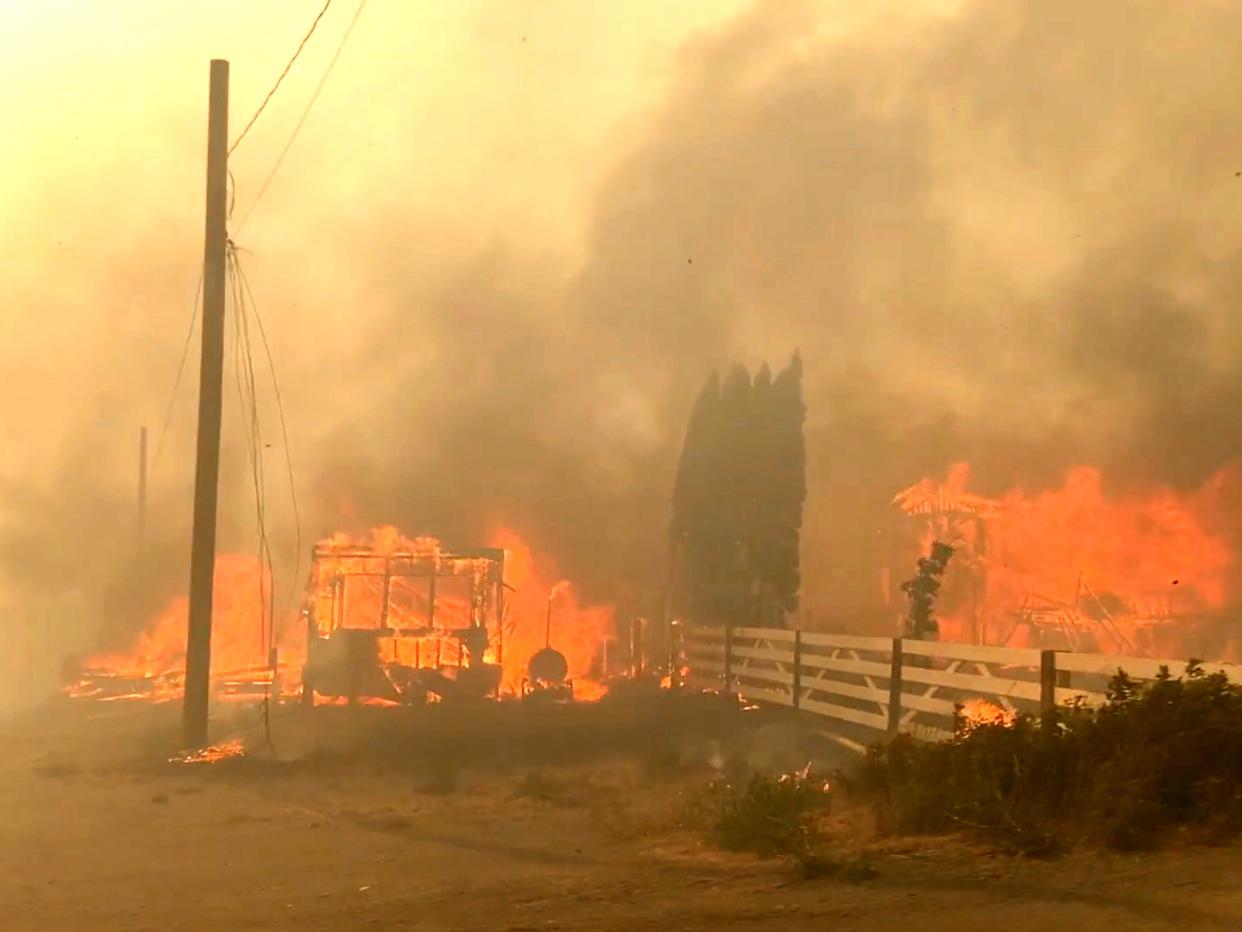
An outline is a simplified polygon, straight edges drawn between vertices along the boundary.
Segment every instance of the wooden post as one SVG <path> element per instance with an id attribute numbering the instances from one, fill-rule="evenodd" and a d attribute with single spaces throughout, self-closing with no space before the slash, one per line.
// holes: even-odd
<path id="1" fill-rule="evenodd" d="M 677 689 L 682 685 L 681 678 L 682 651 L 681 638 L 682 626 L 675 618 L 668 623 L 668 644 L 669 652 L 668 659 L 670 688 Z"/>
<path id="2" fill-rule="evenodd" d="M 306 662 L 302 669 L 302 702 L 304 706 L 314 706 L 314 687 L 308 675 L 308 671 L 314 655 L 319 633 L 313 610 L 305 610 L 304 615 L 306 626 Z"/>
<path id="3" fill-rule="evenodd" d="M 642 676 L 644 672 L 644 620 L 640 617 L 634 617 L 631 624 L 631 664 L 633 677 L 638 678 Z"/>
<path id="4" fill-rule="evenodd" d="M 382 582 L 380 628 L 386 630 L 389 626 L 389 620 L 391 593 L 391 560 L 385 557 L 384 566 L 384 574 Z"/>
<path id="5" fill-rule="evenodd" d="M 212 60 L 210 67 L 203 292 L 202 342 L 186 661 L 185 689 L 183 703 L 183 743 L 186 748 L 200 748 L 207 745 L 211 646 L 223 368 L 227 226 L 227 174 L 229 63 L 222 60 Z"/>
<path id="6" fill-rule="evenodd" d="M 902 638 L 893 638 L 892 643 L 889 694 L 888 725 L 888 737 L 895 737 L 899 734 L 902 711 L 902 678 L 903 644 Z"/>
<path id="7" fill-rule="evenodd" d="M 1046 730 L 1054 729 L 1056 722 L 1056 697 L 1055 692 L 1057 684 L 1056 650 L 1042 650 L 1040 668 L 1040 698 L 1041 720 L 1042 727 Z"/>
<path id="8" fill-rule="evenodd" d="M 726 624 L 725 631 L 724 677 L 724 694 L 727 696 L 733 694 L 732 685 L 732 657 L 733 639 L 732 628 Z"/>
<path id="9" fill-rule="evenodd" d="M 793 651 L 794 658 L 792 676 L 792 705 L 794 709 L 800 709 L 801 691 L 802 646 L 800 629 L 795 629 Z"/>
<path id="10" fill-rule="evenodd" d="M 503 549 L 500 553 L 500 559 L 495 588 L 496 653 L 496 665 L 503 664 L 504 624 L 504 553 Z"/>

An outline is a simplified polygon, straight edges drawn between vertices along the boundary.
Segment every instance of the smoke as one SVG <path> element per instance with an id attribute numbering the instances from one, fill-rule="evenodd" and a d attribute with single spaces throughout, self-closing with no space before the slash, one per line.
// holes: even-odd
<path id="1" fill-rule="evenodd" d="M 1232 89 L 1242 76 L 1233 45 L 1242 11 L 1228 2 L 1000 0 L 913 5 L 807 3 L 758 2 L 724 20 L 683 22 L 682 43 L 655 91 L 610 112 L 629 115 L 574 155 L 595 160 L 561 187 L 544 172 L 523 198 L 510 170 L 527 179 L 559 113 L 498 97 L 473 136 L 506 133 L 506 145 L 487 148 L 477 197 L 451 172 L 440 197 L 398 179 L 431 174 L 415 160 L 427 125 L 397 120 L 369 131 L 389 147 L 377 182 L 366 187 L 358 136 L 326 145 L 272 202 L 299 220 L 256 235 L 250 267 L 278 346 L 308 538 L 341 526 L 388 522 L 469 545 L 504 521 L 550 552 L 587 595 L 646 612 L 658 606 L 671 479 L 690 402 L 708 372 L 731 361 L 780 363 L 798 348 L 805 359 L 810 494 L 805 534 L 805 604 L 819 616 L 850 612 L 873 599 L 878 530 L 894 490 L 957 459 L 971 459 L 981 490 L 1052 483 L 1074 462 L 1101 465 L 1112 483 L 1198 485 L 1239 450 L 1242 329 L 1229 310 L 1240 294 L 1238 199 L 1242 197 L 1242 118 Z M 583 58 L 567 56 L 574 13 L 558 7 L 544 34 L 513 12 L 472 39 L 490 48 L 530 31 L 522 69 Z M 128 517 L 128 505 L 105 509 L 68 494 L 56 509 Z M 81 494 L 125 501 L 124 483 L 93 477 Z M 176 336 L 143 342 L 148 359 L 176 355 Z M 237 486 L 237 534 L 245 541 L 244 486 Z M 282 235 L 305 255 L 278 264 Z M 582 95 L 562 112 L 586 120 L 590 102 Z M 325 203 L 312 195 L 315 178 L 329 179 Z M 523 120 L 538 122 L 539 134 L 514 136 Z M 171 532 L 184 534 L 182 506 Z"/>
<path id="2" fill-rule="evenodd" d="M 566 286 L 531 280 L 527 261 L 494 253 L 470 263 L 421 304 L 440 355 L 432 368 L 398 364 L 388 343 L 367 361 L 400 371 L 385 405 L 403 442 L 383 445 L 383 477 L 368 487 L 413 517 L 468 523 L 500 508 L 533 522 L 573 572 L 616 583 L 625 541 L 660 549 L 670 472 L 690 398 L 708 370 L 733 358 L 778 360 L 799 347 L 807 361 L 812 496 L 806 549 L 812 600 L 829 611 L 837 585 L 875 561 L 874 532 L 894 489 L 957 458 L 970 458 L 984 487 L 1051 482 L 1076 461 L 1101 464 L 1115 482 L 1199 484 L 1238 450 L 1239 329 L 1226 312 L 1235 292 L 1238 227 L 1230 200 L 1242 196 L 1242 130 L 1226 89 L 1238 72 L 1228 41 L 1242 14 L 1225 4 L 1029 2 L 969 3 L 952 15 L 883 22 L 846 35 L 817 32 L 817 4 L 763 3 L 685 46 L 664 101 L 652 109 L 592 201 L 583 262 Z M 421 391 L 445 400 L 435 412 L 398 402 Z"/>

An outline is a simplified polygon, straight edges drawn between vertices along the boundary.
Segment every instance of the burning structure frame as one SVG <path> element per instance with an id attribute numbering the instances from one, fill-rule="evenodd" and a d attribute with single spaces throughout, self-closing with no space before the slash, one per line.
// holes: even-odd
<path id="1" fill-rule="evenodd" d="M 406 703 L 467 695 L 480 696 L 499 691 L 505 613 L 504 550 L 497 548 L 473 548 L 446 552 L 433 537 L 396 541 L 390 546 L 329 540 L 314 546 L 307 600 L 303 613 L 306 622 L 307 656 L 302 679 L 303 702 L 313 705 L 316 694 L 356 702 L 360 697 Z M 466 594 L 445 597 L 442 580 L 465 580 Z"/>

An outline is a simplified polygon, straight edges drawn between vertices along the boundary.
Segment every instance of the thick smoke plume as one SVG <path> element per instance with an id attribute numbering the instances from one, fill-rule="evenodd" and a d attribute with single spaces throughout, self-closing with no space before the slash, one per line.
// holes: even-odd
<path id="1" fill-rule="evenodd" d="M 528 535 L 592 596 L 644 613 L 658 610 L 673 467 L 693 395 L 712 367 L 804 356 L 810 493 L 804 543 L 805 607 L 823 619 L 863 610 L 876 599 L 877 532 L 895 490 L 960 458 L 972 461 L 981 491 L 1054 483 L 1072 463 L 1099 464 L 1116 484 L 1196 486 L 1237 454 L 1242 426 L 1242 329 L 1231 309 L 1239 298 L 1242 117 L 1233 89 L 1242 75 L 1232 40 L 1242 28 L 1242 8 L 1210 0 L 1173 4 L 1124 0 L 977 0 L 914 16 L 901 4 L 843 23 L 838 8 L 814 3 L 763 2 L 698 32 L 680 50 L 658 100 L 630 118 L 582 209 L 581 236 L 570 250 L 548 249 L 519 230 L 466 234 L 468 215 L 443 225 L 373 191 L 366 207 L 342 217 L 305 209 L 334 244 L 329 272 L 311 268 L 311 282 L 325 293 L 290 301 L 289 285 L 254 274 L 280 332 L 308 331 L 282 348 L 307 538 L 339 526 L 389 522 L 460 543 L 476 542 L 502 521 Z M 80 496 L 56 499 L 65 524 L 94 528 L 105 519 L 89 482 Z M 35 545 L 8 495 L 3 551 L 7 560 Z M 238 488 L 238 539 L 244 539 L 244 484 Z M 504 162 L 490 168 L 502 189 Z"/>
<path id="2" fill-rule="evenodd" d="M 1223 4 L 1030 2 L 969 3 L 954 15 L 817 39 L 815 5 L 765 3 L 686 46 L 667 96 L 596 195 L 583 265 L 564 289 L 531 277 L 531 264 L 500 249 L 452 272 L 432 294 L 398 286 L 389 294 L 394 316 L 367 366 L 389 366 L 397 373 L 380 409 L 391 443 L 366 444 L 355 427 L 340 448 L 372 450 L 375 480 L 363 482 L 371 508 L 465 527 L 499 510 L 530 521 L 574 570 L 608 586 L 642 571 L 646 587 L 656 581 L 672 457 L 694 388 L 707 370 L 730 359 L 778 358 L 798 346 L 807 360 L 812 509 L 807 546 L 809 600 L 824 610 L 871 595 L 837 588 L 877 556 L 868 544 L 894 490 L 956 458 L 972 459 L 983 488 L 1051 482 L 1076 461 L 1103 465 L 1112 482 L 1198 484 L 1238 450 L 1240 329 L 1227 311 L 1235 297 L 1242 131 L 1226 89 L 1238 70 L 1227 38 L 1242 21 L 1242 12 Z M 401 362 L 402 344 L 389 338 L 413 317 L 439 352 L 430 366 Z"/>

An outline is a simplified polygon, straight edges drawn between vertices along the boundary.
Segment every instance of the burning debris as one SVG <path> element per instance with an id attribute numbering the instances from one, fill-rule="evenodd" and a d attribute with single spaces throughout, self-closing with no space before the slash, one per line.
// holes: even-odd
<path id="1" fill-rule="evenodd" d="M 965 701 L 958 707 L 958 716 L 961 731 L 968 732 L 980 726 L 991 725 L 1012 726 L 1017 718 L 1017 713 L 1012 709 L 1003 708 L 983 698 L 973 698 Z"/>
<path id="2" fill-rule="evenodd" d="M 243 742 L 239 739 L 234 739 L 229 741 L 192 751 L 185 751 L 168 759 L 170 763 L 185 764 L 198 764 L 215 763 L 223 760 L 239 758 L 245 755 L 245 748 Z"/>
<path id="3" fill-rule="evenodd" d="M 1198 625 L 1225 608 L 1233 562 L 1224 511 L 1218 507 L 1225 476 L 1217 476 L 1197 492 L 1181 493 L 1160 487 L 1144 494 L 1108 492 L 1100 471 L 1082 466 L 1069 471 L 1060 487 L 1033 494 L 1016 488 L 993 500 L 968 492 L 970 467 L 959 463 L 942 483 L 927 478 L 894 498 L 899 530 L 894 537 L 893 566 L 909 565 L 935 541 L 946 541 L 955 549 L 937 605 L 941 635 L 945 640 L 1127 654 L 1175 655 Z M 1221 644 L 1214 653 L 1224 655 L 1229 649 Z"/>
<path id="4" fill-rule="evenodd" d="M 614 636 L 614 615 L 611 606 L 583 606 L 574 586 L 512 530 L 500 529 L 489 547 L 450 551 L 431 537 L 408 538 L 389 526 L 356 537 L 339 533 L 316 544 L 302 614 L 278 619 L 269 632 L 270 580 L 254 556 L 222 554 L 216 561 L 211 678 L 215 701 L 252 701 L 298 697 L 315 704 L 396 705 L 470 695 L 522 695 L 525 682 L 552 678 L 579 700 L 601 696 L 605 647 Z M 66 674 L 65 694 L 80 700 L 168 702 L 183 696 L 188 598 L 175 598 L 125 651 L 94 654 Z M 547 650 L 561 658 L 557 671 L 548 666 Z"/>
<path id="5" fill-rule="evenodd" d="M 266 619 L 271 589 L 269 578 L 254 555 L 222 554 L 216 560 L 212 642 L 212 681 L 217 700 L 254 700 L 297 683 L 296 660 L 301 651 L 285 630 L 277 631 L 278 656 L 286 657 L 273 664 L 269 649 Z M 129 651 L 100 653 L 87 658 L 76 671 L 68 671 L 66 693 L 73 698 L 113 701 L 137 700 L 159 702 L 180 700 L 184 686 L 186 635 L 189 614 L 188 597 L 176 597 L 135 639 Z"/>
<path id="6" fill-rule="evenodd" d="M 341 534 L 314 547 L 308 600 L 305 608 L 307 659 L 302 676 L 303 701 L 313 705 L 315 693 L 357 701 L 361 697 L 422 704 L 430 694 L 441 698 L 496 693 L 500 688 L 504 610 L 504 550 L 496 548 L 448 552 L 433 538 L 406 539 L 391 527 L 374 531 L 369 542 L 359 543 Z"/>

